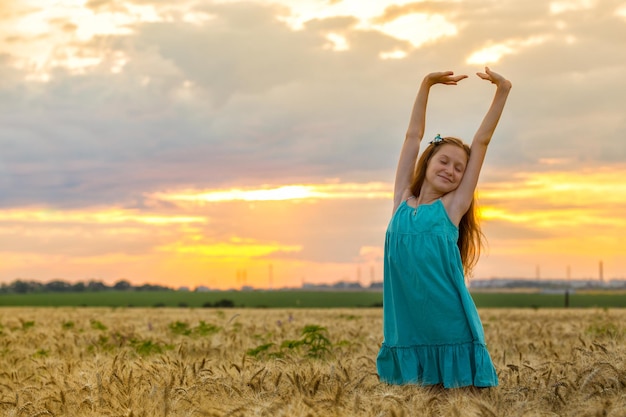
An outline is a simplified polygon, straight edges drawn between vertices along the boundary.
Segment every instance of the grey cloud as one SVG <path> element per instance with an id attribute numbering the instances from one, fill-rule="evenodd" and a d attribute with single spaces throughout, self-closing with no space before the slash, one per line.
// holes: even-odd
<path id="1" fill-rule="evenodd" d="M 157 48 L 161 56 L 166 60 L 172 61 L 189 79 L 198 83 L 209 91 L 212 98 L 218 105 L 222 105 L 236 93 L 251 94 L 261 94 L 277 86 L 288 83 L 300 74 L 306 74 L 315 68 L 315 55 L 309 53 L 320 43 L 318 37 L 305 32 L 293 32 L 284 24 L 277 22 L 275 17 L 276 9 L 247 3 L 216 6 L 206 10 L 217 15 L 216 19 L 201 27 L 180 23 L 158 23 L 139 25 L 138 30 L 137 42 L 140 46 Z"/>
<path id="2" fill-rule="evenodd" d="M 72 207 L 102 203 L 142 204 L 142 194 L 165 189 L 324 180 L 328 178 L 369 181 L 391 181 L 414 96 L 422 76 L 431 70 L 450 69 L 469 73 L 473 78 L 456 87 L 432 90 L 426 135 L 445 131 L 470 140 L 489 104 L 494 88 L 472 76 L 477 69 L 464 64 L 470 53 L 493 42 L 550 34 L 545 44 L 529 46 L 503 58 L 494 68 L 512 79 L 514 87 L 486 163 L 510 171 L 531 167 L 539 158 L 561 157 L 589 165 L 623 161 L 626 157 L 624 141 L 599 141 L 595 138 L 626 136 L 624 119 L 623 42 L 626 24 L 609 13 L 611 8 L 549 16 L 544 2 L 508 2 L 461 3 L 457 12 L 446 15 L 459 26 L 459 36 L 445 38 L 414 50 L 403 60 L 379 60 L 378 53 L 396 48 L 410 50 L 408 43 L 372 30 L 355 30 L 352 17 L 307 21 L 303 29 L 295 32 L 274 17 L 284 11 L 276 7 L 242 3 L 203 6 L 202 10 L 216 16 L 202 26 L 175 22 L 137 24 L 132 35 L 100 37 L 83 47 L 109 50 L 102 65 L 78 76 L 58 69 L 48 84 L 35 85 L 23 82 L 23 75 L 10 67 L 11 56 L 0 59 L 0 138 L 1 206 L 37 204 Z M 341 52 L 324 49 L 326 32 L 335 30 L 346 36 L 351 49 Z M 112 74 L 109 69 L 116 52 L 125 53 L 130 59 L 120 74 Z M 565 22 L 564 30 L 554 29 L 557 20 Z M 105 7 L 108 3 L 99 1 L 92 6 Z M 568 45 L 568 34 L 578 40 Z"/>
<path id="3" fill-rule="evenodd" d="M 436 46 L 447 51 L 461 51 L 466 41 L 477 48 L 512 39 L 529 39 L 534 36 L 547 37 L 544 43 L 521 48 L 518 52 L 504 57 L 501 63 L 492 65 L 513 80 L 514 87 L 501 124 L 496 133 L 496 146 L 492 146 L 492 162 L 504 166 L 520 166 L 544 157 L 561 157 L 588 164 L 626 161 L 626 144 L 615 141 L 602 143 L 599 138 L 626 134 L 623 111 L 618 110 L 626 104 L 620 75 L 626 70 L 622 57 L 626 51 L 620 39 L 626 38 L 626 24 L 613 14 L 614 7 L 606 3 L 599 4 L 597 8 L 554 15 L 547 14 L 548 4 L 499 2 L 490 19 L 477 19 L 470 11 L 456 15 L 462 29 L 458 37 L 444 39 Z M 558 21 L 563 25 L 563 29 L 555 29 Z M 576 40 L 572 43 L 568 43 L 568 37 Z"/>

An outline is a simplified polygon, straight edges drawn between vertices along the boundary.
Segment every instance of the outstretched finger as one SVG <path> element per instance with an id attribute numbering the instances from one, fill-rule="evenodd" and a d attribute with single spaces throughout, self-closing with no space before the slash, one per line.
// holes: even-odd
<path id="1" fill-rule="evenodd" d="M 463 79 L 467 78 L 467 75 L 459 75 L 455 76 L 452 76 L 448 77 L 448 79 L 446 83 L 451 83 L 455 84 L 459 81 L 463 80 Z"/>

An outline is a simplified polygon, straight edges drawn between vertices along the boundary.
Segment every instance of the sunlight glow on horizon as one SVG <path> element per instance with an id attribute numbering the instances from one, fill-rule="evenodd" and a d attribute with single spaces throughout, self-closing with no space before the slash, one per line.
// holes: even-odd
<path id="1" fill-rule="evenodd" d="M 565 254 L 565 247 L 570 254 L 595 257 L 623 256 L 626 243 L 622 232 L 626 227 L 626 219 L 623 215 L 626 204 L 626 184 L 622 180 L 626 171 L 626 167 L 621 170 L 598 170 L 587 172 L 577 172 L 525 173 L 517 175 L 512 182 L 487 184 L 479 188 L 478 196 L 480 217 L 486 222 L 500 222 L 516 227 L 520 227 L 531 233 L 538 233 L 539 238 L 526 238 L 515 244 L 517 248 L 514 253 L 523 254 L 552 251 Z M 496 247 L 494 252 L 509 253 L 505 247 Z"/>
<path id="2" fill-rule="evenodd" d="M 510 223 L 523 224 L 530 224 L 538 228 L 549 228 L 570 227 L 586 225 L 597 226 L 626 226 L 626 220 L 609 216 L 605 216 L 606 212 L 603 210 L 594 210 L 586 208 L 566 208 L 561 210 L 553 209 L 549 211 L 540 209 L 515 213 L 509 210 L 487 206 L 479 208 L 480 216 L 483 220 L 503 220 Z"/>
<path id="3" fill-rule="evenodd" d="M 523 173 L 516 174 L 513 181 L 489 184 L 484 184 L 478 187 L 478 191 L 480 199 L 487 199 L 503 201 L 526 200 L 540 200 L 544 205 L 551 204 L 574 206 L 583 206 L 594 207 L 600 205 L 620 203 L 626 204 L 626 183 L 620 179 L 626 172 L 626 166 L 622 172 L 618 170 L 600 170 L 577 172 L 566 171 Z"/>
<path id="4" fill-rule="evenodd" d="M 221 262 L 229 262 L 238 260 L 262 257 L 277 253 L 281 253 L 298 252 L 302 250 L 302 245 L 284 245 L 274 242 L 258 242 L 251 239 L 232 238 L 227 241 L 222 242 L 204 243 L 197 243 L 177 242 L 155 248 L 157 251 L 172 252 L 182 254 L 188 254 L 199 255 L 210 259 L 219 258 Z"/>
<path id="5" fill-rule="evenodd" d="M 6 240 L 1 251 L 4 261 L 2 271 L 20 271 L 20 277 L 54 264 L 68 277 L 98 276 L 102 274 L 114 277 L 145 276 L 164 284 L 167 276 L 185 277 L 178 285 L 208 285 L 217 289 L 243 285 L 266 286 L 268 265 L 273 265 L 276 285 L 285 286 L 303 276 L 310 282 L 337 281 L 360 268 L 366 277 L 371 269 L 381 279 L 383 248 L 376 240 L 357 242 L 351 261 L 335 262 L 310 257 L 322 245 L 329 246 L 325 230 L 313 222 L 311 215 L 329 216 L 339 223 L 328 223 L 334 229 L 340 223 L 347 236 L 355 231 L 351 222 L 355 214 L 347 214 L 343 205 L 321 203 L 328 201 L 347 201 L 353 199 L 391 200 L 391 184 L 379 182 L 363 183 L 337 183 L 279 185 L 251 188 L 197 190 L 146 195 L 148 210 L 115 208 L 56 210 L 39 208 L 0 210 L 0 220 Z M 623 255 L 626 197 L 626 167 L 609 170 L 520 173 L 500 182 L 487 182 L 478 186 L 478 201 L 486 231 L 493 225 L 506 231 L 504 236 L 487 232 L 488 249 L 481 261 L 537 258 L 542 257 L 576 267 L 576 271 L 588 271 L 585 266 L 604 258 L 608 267 Z M 303 211 L 301 206 L 289 202 L 304 200 L 319 200 L 320 206 Z M 383 240 L 387 210 L 372 226 L 379 230 Z M 247 270 L 247 284 L 235 280 L 236 271 Z M 619 276 L 619 270 L 612 269 L 609 276 Z M 274 225 L 280 225 L 285 229 L 272 232 Z M 273 203 L 265 205 L 247 203 L 264 201 Z M 241 215 L 247 216 L 243 224 L 237 219 Z M 263 218 L 262 225 L 256 222 L 254 217 Z M 83 246 L 89 249 L 84 252 L 76 250 Z M 50 270 L 51 278 L 60 274 Z M 312 234 L 310 227 L 320 228 Z M 221 205 L 228 202 L 243 203 Z"/>
<path id="6" fill-rule="evenodd" d="M 192 190 L 180 192 L 164 193 L 157 193 L 149 196 L 158 200 L 171 201 L 183 201 L 201 203 L 210 203 L 232 201 L 276 201 L 310 199 L 354 199 L 358 198 L 375 199 L 384 199 L 391 198 L 392 194 L 390 184 L 378 182 L 373 182 L 364 184 L 354 183 L 322 184 L 302 184 L 265 187 L 258 189 L 242 189 L 236 188 L 225 190 L 210 190 L 206 191 Z"/>
<path id="7" fill-rule="evenodd" d="M 119 209 L 106 209 L 97 211 L 83 210 L 85 211 L 71 210 L 33 209 L 13 209 L 11 210 L 0 210 L 0 222 L 49 223 L 108 224 L 117 223 L 134 222 L 159 225 L 172 224 L 203 223 L 207 222 L 206 218 L 198 216 L 162 216 L 149 214 L 145 214 Z"/>

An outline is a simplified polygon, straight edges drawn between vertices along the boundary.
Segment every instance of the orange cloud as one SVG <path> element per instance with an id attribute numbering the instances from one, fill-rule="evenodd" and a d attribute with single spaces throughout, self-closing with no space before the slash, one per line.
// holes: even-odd
<path id="1" fill-rule="evenodd" d="M 482 207 L 481 212 L 484 220 L 497 219 L 517 223 L 526 223 L 535 227 L 544 227 L 611 224 L 617 227 L 626 227 L 626 221 L 623 216 L 623 210 L 626 205 L 626 184 L 623 180 L 626 170 L 619 168 L 577 172 L 559 172 L 525 173 L 517 175 L 513 181 L 481 185 L 479 195 Z"/>
<path id="2" fill-rule="evenodd" d="M 244 285 L 268 286 L 270 268 L 274 286 L 298 285 L 300 279 L 310 282 L 331 282 L 348 277 L 381 277 L 382 240 L 388 212 L 384 202 L 391 199 L 391 183 L 365 183 L 293 184 L 248 188 L 176 191 L 153 194 L 148 198 L 175 203 L 175 207 L 153 204 L 149 212 L 138 209 L 102 208 L 87 210 L 54 210 L 39 208 L 0 210 L 0 233 L 3 237 L 3 275 L 12 276 L 64 277 L 68 279 L 103 276 L 171 284 L 169 280 L 178 277 L 174 285 L 206 285 L 223 288 Z M 548 265 L 559 272 L 569 265 L 576 271 L 594 270 L 599 259 L 605 260 L 607 275 L 616 273 L 626 242 L 626 220 L 623 215 L 626 205 L 626 167 L 579 172 L 567 171 L 519 174 L 506 181 L 480 184 L 479 202 L 489 245 L 477 268 L 477 277 L 523 270 L 532 274 L 537 262 L 550 277 Z M 355 247 L 353 255 L 345 254 L 342 262 L 323 253 L 334 249 L 343 238 L 342 248 L 349 244 Z M 363 229 L 375 229 L 381 240 L 372 239 L 372 233 Z M 159 212 L 159 207 L 167 207 L 167 212 Z M 335 216 L 338 212 L 355 214 Z M 301 201 L 313 203 L 303 207 Z M 241 278 L 245 269 L 247 278 Z"/>
<path id="3" fill-rule="evenodd" d="M 308 199 L 357 199 L 361 198 L 372 199 L 390 199 L 392 195 L 390 184 L 379 182 L 371 182 L 369 183 L 345 183 L 323 184 L 302 184 L 275 186 L 269 186 L 252 189 L 235 188 L 226 190 L 188 190 L 177 192 L 168 192 L 151 194 L 147 197 L 158 200 L 176 202 L 211 203 L 234 201 L 274 201 Z"/>
<path id="4" fill-rule="evenodd" d="M 126 210 L 117 208 L 94 210 L 59 210 L 32 208 L 20 209 L 0 210 L 0 222 L 44 223 L 48 224 L 63 223 L 88 224 L 109 224 L 133 222 L 158 225 L 173 224 L 200 223 L 205 223 L 207 219 L 200 216 L 194 216 L 174 215 L 170 216 L 147 214 L 139 212 L 135 210 Z"/>
<path id="5" fill-rule="evenodd" d="M 265 257 L 276 253 L 293 252 L 299 252 L 303 247 L 299 245 L 282 245 L 276 242 L 261 242 L 251 239 L 244 239 L 233 237 L 229 241 L 221 242 L 204 243 L 198 242 L 178 242 L 158 247 L 157 250 L 165 252 L 171 252 L 181 254 L 199 255 L 211 259 L 218 259 L 223 262 L 228 262 L 238 260 L 245 260 L 253 258 Z"/>
<path id="6" fill-rule="evenodd" d="M 626 209 L 626 184 L 622 181 L 626 173 L 626 166 L 576 172 L 567 171 L 519 174 L 511 181 L 485 184 L 480 187 L 479 198 L 481 216 L 485 222 L 488 242 L 488 254 L 481 262 L 484 270 L 489 270 L 491 262 L 498 262 L 502 265 L 516 263 L 521 266 L 525 263 L 551 265 L 554 272 L 555 264 L 560 267 L 554 275 L 564 278 L 565 265 L 574 265 L 576 271 L 586 271 L 584 276 L 593 275 L 598 261 L 607 260 L 607 271 L 617 276 L 624 271 L 624 249 L 626 245 L 626 219 L 623 214 Z"/>

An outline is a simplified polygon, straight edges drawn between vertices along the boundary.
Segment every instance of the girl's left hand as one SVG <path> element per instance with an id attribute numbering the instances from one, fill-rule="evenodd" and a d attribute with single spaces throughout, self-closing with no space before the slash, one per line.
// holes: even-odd
<path id="1" fill-rule="evenodd" d="M 477 74 L 481 79 L 490 81 L 494 84 L 499 87 L 506 87 L 511 88 L 512 85 L 510 81 L 506 79 L 501 75 L 497 73 L 492 71 L 487 67 L 485 67 L 485 73 L 478 72 Z"/>

